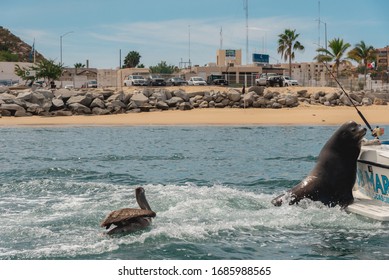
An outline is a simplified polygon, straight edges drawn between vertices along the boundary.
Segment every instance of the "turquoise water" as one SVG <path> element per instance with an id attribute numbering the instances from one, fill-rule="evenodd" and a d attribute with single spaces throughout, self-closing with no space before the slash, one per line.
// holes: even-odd
<path id="1" fill-rule="evenodd" d="M 337 128 L 332 126 L 289 126 L 285 127 L 259 126 L 192 126 L 164 127 L 153 126 L 149 127 L 50 127 L 0 128 L 0 259 L 297 259 L 389 259 L 389 223 L 382 223 L 344 212 L 338 207 L 330 208 L 307 200 L 296 206 L 273 207 L 270 202 L 272 198 L 295 185 L 312 169 L 322 146 Z M 124 236 L 108 237 L 98 225 L 111 210 L 127 207 L 136 207 L 134 188 L 144 186 L 150 205 L 158 213 L 150 228 Z"/>

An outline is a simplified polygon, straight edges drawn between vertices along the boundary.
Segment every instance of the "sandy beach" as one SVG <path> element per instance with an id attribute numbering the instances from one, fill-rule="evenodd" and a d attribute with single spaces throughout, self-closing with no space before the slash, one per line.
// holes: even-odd
<path id="1" fill-rule="evenodd" d="M 0 118 L 0 126 L 54 126 L 58 125 L 73 126 L 84 126 L 101 125 L 105 126 L 116 125 L 141 126 L 154 125 L 338 125 L 350 120 L 364 124 L 354 107 L 329 107 L 317 105 L 300 105 L 299 107 L 287 109 L 258 109 L 254 108 L 246 109 L 196 109 L 188 111 L 169 111 L 134 113 L 99 116 L 90 115 L 59 117 L 41 117 L 37 116 L 27 117 L 4 117 Z M 357 107 L 372 126 L 389 124 L 389 106 L 384 106 L 372 105 L 372 106 Z"/>

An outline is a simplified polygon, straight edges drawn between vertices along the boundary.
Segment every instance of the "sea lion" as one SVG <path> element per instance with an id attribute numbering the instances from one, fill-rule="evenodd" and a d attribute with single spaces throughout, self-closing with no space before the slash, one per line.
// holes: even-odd
<path id="1" fill-rule="evenodd" d="M 109 229 L 112 224 L 117 226 L 106 233 L 110 235 L 116 233 L 129 233 L 146 227 L 151 224 L 151 218 L 156 217 L 156 212 L 152 211 L 145 196 L 145 191 L 141 186 L 135 189 L 135 194 L 137 202 L 141 209 L 133 208 L 125 208 L 113 211 L 101 222 L 101 227 L 106 227 L 104 228 Z"/>
<path id="2" fill-rule="evenodd" d="M 319 155 L 316 165 L 306 178 L 286 193 L 275 198 L 271 201 L 275 206 L 279 206 L 285 201 L 289 201 L 290 205 L 297 203 L 302 199 L 308 198 L 314 201 L 319 201 L 328 206 L 332 207 L 338 205 L 345 207 L 353 202 L 352 189 L 356 179 L 356 171 L 357 159 L 359 155 L 361 147 L 361 142 L 366 132 L 366 128 L 363 128 L 352 120 L 342 125 L 332 136 L 323 147 Z"/>

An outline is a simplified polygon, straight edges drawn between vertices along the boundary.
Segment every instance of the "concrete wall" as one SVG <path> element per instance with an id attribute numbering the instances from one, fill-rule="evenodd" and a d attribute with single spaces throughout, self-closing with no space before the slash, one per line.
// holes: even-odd
<path id="1" fill-rule="evenodd" d="M 16 75 L 14 70 L 15 68 L 16 63 L 17 64 L 22 68 L 27 68 L 33 65 L 33 63 L 17 62 L 18 63 L 12 62 L 0 62 L 0 81 L 2 80 L 6 80 L 19 81 L 19 83 L 24 84 L 24 82 L 21 78 Z"/>

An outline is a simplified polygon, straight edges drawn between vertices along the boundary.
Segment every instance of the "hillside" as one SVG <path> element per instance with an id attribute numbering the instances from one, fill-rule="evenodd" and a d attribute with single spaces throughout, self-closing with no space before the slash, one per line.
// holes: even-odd
<path id="1" fill-rule="evenodd" d="M 27 44 L 18 37 L 10 32 L 9 30 L 4 28 L 0 25 L 0 61 L 23 62 L 32 62 L 33 59 L 31 54 L 32 52 L 32 46 Z M 36 61 L 41 61 L 39 60 L 46 59 L 40 53 L 36 52 L 35 55 Z"/>

